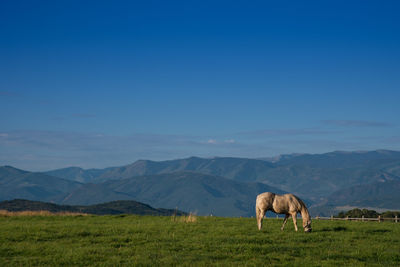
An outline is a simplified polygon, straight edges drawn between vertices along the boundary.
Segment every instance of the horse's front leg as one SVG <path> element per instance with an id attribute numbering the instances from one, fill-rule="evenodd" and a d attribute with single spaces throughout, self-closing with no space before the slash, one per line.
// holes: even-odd
<path id="1" fill-rule="evenodd" d="M 297 222 L 297 213 L 293 213 L 295 214 L 292 214 L 293 221 L 295 229 L 295 231 L 298 231 Z"/>
<path id="2" fill-rule="evenodd" d="M 289 216 L 289 214 L 286 214 L 284 220 L 283 219 L 283 224 L 281 228 L 282 232 L 284 229 L 284 228 Z"/>

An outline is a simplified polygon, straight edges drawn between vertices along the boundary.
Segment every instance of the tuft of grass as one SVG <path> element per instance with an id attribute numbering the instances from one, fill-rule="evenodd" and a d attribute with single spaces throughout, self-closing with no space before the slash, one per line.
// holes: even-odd
<path id="1" fill-rule="evenodd" d="M 14 211 L 0 210 L 0 216 L 6 217 L 19 216 L 85 216 L 89 215 L 85 213 L 69 212 L 56 212 L 56 213 L 44 210 L 38 211 Z"/>
<path id="2" fill-rule="evenodd" d="M 181 221 L 182 221 L 186 223 L 193 223 L 197 222 L 197 216 L 191 213 L 187 216 L 181 216 Z"/>
<path id="3" fill-rule="evenodd" d="M 178 217 L 174 215 L 171 218 L 172 221 L 176 222 L 193 223 L 197 222 L 197 216 L 194 214 L 190 213 L 189 215 L 182 216 L 178 216 Z"/>

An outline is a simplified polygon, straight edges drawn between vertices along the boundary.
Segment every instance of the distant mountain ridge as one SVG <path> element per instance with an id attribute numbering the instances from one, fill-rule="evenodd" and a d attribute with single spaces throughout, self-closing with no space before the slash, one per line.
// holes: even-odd
<path id="1" fill-rule="evenodd" d="M 181 206 L 189 211 L 198 210 L 206 213 L 207 205 L 214 206 L 226 216 L 233 215 L 248 216 L 253 212 L 251 207 L 254 195 L 262 187 L 256 183 L 263 185 L 265 190 L 280 192 L 291 192 L 307 200 L 311 207 L 323 207 L 329 201 L 328 205 L 344 205 L 332 199 L 331 194 L 343 194 L 344 202 L 353 203 L 366 203 L 373 198 L 379 207 L 393 203 L 391 209 L 400 209 L 400 205 L 390 188 L 376 183 L 384 181 L 393 182 L 400 181 L 400 152 L 385 150 L 348 152 L 338 151 L 322 154 L 300 154 L 282 155 L 273 159 L 256 159 L 221 157 L 217 158 L 204 158 L 192 157 L 184 159 L 161 161 L 140 160 L 125 166 L 86 170 L 74 167 L 33 174 L 16 174 L 17 178 L 8 190 L 0 190 L 0 200 L 16 195 L 21 198 L 25 196 L 33 198 L 42 195 L 48 200 L 58 203 L 80 204 L 90 204 L 116 200 L 133 199 L 154 205 L 168 204 L 170 208 L 180 207 L 185 200 L 188 204 Z M 54 175 L 63 179 L 51 178 L 58 182 L 54 186 L 55 192 L 52 192 L 47 184 L 40 189 L 44 192 L 35 194 L 35 187 L 28 187 L 32 182 L 23 179 L 39 175 L 44 182 Z M 362 195 L 362 190 L 350 190 L 362 186 L 372 187 L 380 185 L 381 192 L 370 190 L 368 196 Z M 225 192 L 239 187 L 244 190 L 236 192 L 236 197 Z M 245 198 L 244 194 L 248 188 L 253 188 L 247 193 L 252 197 Z M 0 167 L 0 186 L 3 178 L 1 174 L 4 167 Z M 184 192 L 192 192 L 188 198 Z M 382 192 L 388 192 L 384 200 Z M 244 209 L 242 203 L 250 203 Z M 208 204 L 201 202 L 208 198 Z M 312 209 L 320 213 L 322 209 Z M 186 177 L 180 180 L 176 177 Z M 232 207 L 232 202 L 238 207 Z M 171 183 L 177 186 L 171 187 Z"/>
<path id="2" fill-rule="evenodd" d="M 50 201 L 61 201 L 69 192 L 82 186 L 82 183 L 77 182 L 55 177 L 42 173 L 37 173 L 20 170 L 9 166 L 0 167 L 0 201 L 4 200 L 8 200 L 16 198 L 20 198 L 33 200 Z"/>
<path id="3" fill-rule="evenodd" d="M 213 175 L 221 176 L 241 181 L 255 181 L 269 169 L 273 167 L 272 163 L 262 160 L 242 158 L 220 157 L 208 159 L 195 157 L 184 159 L 161 161 L 139 160 L 129 165 L 118 167 L 113 167 L 105 169 L 92 169 L 86 170 L 76 167 L 65 168 L 46 172 L 46 174 L 56 176 L 61 178 L 79 181 L 83 179 L 87 182 L 97 183 L 113 179 L 123 179 L 138 176 L 169 173 L 184 171 L 190 171 Z"/>
<path id="4" fill-rule="evenodd" d="M 83 183 L 87 183 L 90 182 L 100 176 L 105 172 L 113 168 L 99 169 L 88 169 L 86 170 L 79 167 L 67 167 L 69 168 L 65 168 L 44 172 L 49 175 L 57 177 Z"/>
<path id="5" fill-rule="evenodd" d="M 251 216 L 254 212 L 254 204 L 257 194 L 265 191 L 284 192 L 279 189 L 260 183 L 235 181 L 227 178 L 193 172 L 181 172 L 132 177 L 127 179 L 111 180 L 102 183 L 94 184 L 90 183 L 84 184 L 50 176 L 43 173 L 32 173 L 11 168 L 15 175 L 14 183 L 9 186 L 2 187 L 0 193 L 1 200 L 8 200 L 16 198 L 24 198 L 32 200 L 44 201 L 70 205 L 92 205 L 109 201 L 124 200 L 134 200 L 147 203 L 153 206 L 172 209 L 177 207 L 182 210 L 196 213 L 200 215 L 207 215 L 212 214 L 222 216 Z M 0 167 L 0 185 L 4 184 L 3 181 L 10 176 L 8 171 L 11 167 Z M 38 194 L 28 194 L 25 190 L 29 192 L 37 190 Z M 36 177 L 35 181 L 31 182 L 31 176 Z M 54 185 L 52 190 L 48 185 Z M 6 193 L 11 192 L 15 194 Z"/>
<path id="6" fill-rule="evenodd" d="M 116 201 L 86 206 L 59 205 L 52 203 L 19 199 L 15 199 L 10 201 L 4 201 L 0 202 L 0 210 L 15 211 L 47 211 L 55 213 L 60 212 L 73 212 L 100 215 L 132 214 L 143 215 L 158 215 L 160 216 L 183 215 L 187 214 L 177 209 L 156 209 L 146 204 L 135 201 Z"/>
<path id="7" fill-rule="evenodd" d="M 336 214 L 342 210 L 355 208 L 354 207 L 371 209 L 376 211 L 395 210 L 400 210 L 400 180 L 383 180 L 369 184 L 358 185 L 334 192 L 321 203 L 312 207 L 312 212 L 316 214 Z"/>
<path id="8" fill-rule="evenodd" d="M 177 208 L 189 212 L 193 212 L 199 215 L 208 215 L 212 214 L 222 216 L 251 216 L 254 212 L 255 199 L 258 194 L 267 191 L 273 191 L 279 193 L 283 193 L 283 191 L 264 184 L 251 182 L 247 183 L 236 181 L 221 177 L 192 172 L 178 172 L 173 173 L 139 176 L 135 176 L 127 179 L 111 180 L 98 184 L 87 184 L 72 192 L 68 197 L 63 200 L 62 204 L 83 204 L 87 205 L 97 203 L 101 200 L 97 196 L 112 196 L 106 200 L 119 199 L 134 199 L 151 205 L 157 207 Z"/>
<path id="9" fill-rule="evenodd" d="M 239 158 L 218 158 L 206 159 L 195 157 L 185 159 L 165 161 L 158 162 L 146 160 L 141 160 L 129 165 L 117 168 L 113 168 L 103 173 L 93 181 L 95 182 L 113 179 L 122 179 L 137 176 L 159 174 L 187 171 L 197 172 L 207 174 L 225 177 L 240 181 L 255 181 L 267 170 L 273 167 L 273 165 L 267 162 L 258 160 Z"/>
<path id="10" fill-rule="evenodd" d="M 282 155 L 274 162 L 257 159 L 231 158 L 216 158 L 206 159 L 194 157 L 183 159 L 155 162 L 156 161 L 141 160 L 125 166 L 109 168 L 104 170 L 90 181 L 96 183 L 113 179 L 123 179 L 136 176 L 169 173 L 183 171 L 190 171 L 219 176 L 245 182 L 252 181 L 261 182 L 285 191 L 289 191 L 317 201 L 340 189 L 361 184 L 367 184 L 375 182 L 379 176 L 386 173 L 395 177 L 400 175 L 400 152 L 385 150 L 362 152 L 348 152 L 338 151 L 322 154 L 300 154 Z M 58 177 L 68 178 L 66 175 Z"/>

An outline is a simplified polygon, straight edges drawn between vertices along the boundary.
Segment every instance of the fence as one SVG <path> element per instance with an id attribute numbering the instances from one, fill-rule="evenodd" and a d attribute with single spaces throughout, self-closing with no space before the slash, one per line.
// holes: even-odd
<path id="1" fill-rule="evenodd" d="M 324 217 L 316 216 L 315 219 L 318 220 L 341 220 L 360 221 L 375 221 L 379 222 L 386 221 L 393 221 L 396 223 L 400 222 L 399 221 L 399 219 L 396 215 L 395 218 L 389 218 L 378 216 L 378 218 L 366 218 L 363 216 L 360 218 L 344 217 L 346 218 L 337 218 L 332 216 L 330 217 Z"/>
<path id="2" fill-rule="evenodd" d="M 313 219 L 318 220 L 334 220 L 361 221 L 375 221 L 379 222 L 388 221 L 392 221 L 396 223 L 400 222 L 400 220 L 397 215 L 395 218 L 390 218 L 378 216 L 377 218 L 366 218 L 363 216 L 360 218 L 347 217 L 343 218 L 339 218 L 331 216 L 332 217 L 325 217 L 317 216 Z M 276 218 L 277 219 L 283 219 L 277 215 Z"/>

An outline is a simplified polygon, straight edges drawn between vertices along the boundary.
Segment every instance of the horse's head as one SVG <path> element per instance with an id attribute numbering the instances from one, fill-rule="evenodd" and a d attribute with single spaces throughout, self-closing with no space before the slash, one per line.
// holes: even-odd
<path id="1" fill-rule="evenodd" d="M 311 224 L 311 220 L 307 220 L 309 221 L 304 221 L 303 223 L 303 227 L 305 232 L 311 232 L 312 230 Z"/>

